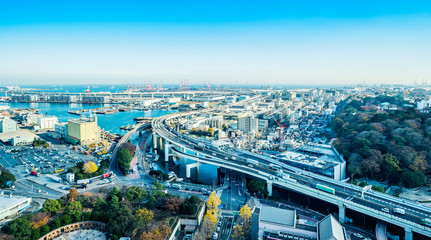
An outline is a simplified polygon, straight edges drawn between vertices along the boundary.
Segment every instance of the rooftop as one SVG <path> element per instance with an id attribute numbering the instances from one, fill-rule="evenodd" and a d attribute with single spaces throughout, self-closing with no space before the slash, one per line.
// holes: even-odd
<path id="1" fill-rule="evenodd" d="M 330 214 L 318 223 L 318 240 L 344 240 L 346 239 L 346 235 L 344 227 Z"/>
<path id="2" fill-rule="evenodd" d="M 278 225 L 289 226 L 295 227 L 296 215 L 296 211 L 294 210 L 289 210 L 277 208 L 266 206 L 262 206 L 260 212 L 260 221 L 263 221 Z"/>

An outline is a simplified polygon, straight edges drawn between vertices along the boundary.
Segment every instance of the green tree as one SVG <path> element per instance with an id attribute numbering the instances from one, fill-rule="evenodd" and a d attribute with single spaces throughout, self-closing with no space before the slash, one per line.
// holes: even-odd
<path id="1" fill-rule="evenodd" d="M 42 209 L 42 211 L 49 213 L 52 215 L 55 215 L 61 208 L 61 206 L 58 200 L 52 199 L 47 199 L 44 203 Z"/>
<path id="2" fill-rule="evenodd" d="M 11 185 L 16 181 L 16 179 L 14 175 L 7 171 L 3 169 L 2 170 L 0 173 L 0 188 L 2 188 L 11 187 L 6 184 L 10 181 Z"/>
<path id="3" fill-rule="evenodd" d="M 81 221 L 82 211 L 82 206 L 80 202 L 79 201 L 69 202 L 65 209 L 64 213 L 71 216 L 72 217 L 74 222 L 79 221 Z"/>
<path id="4" fill-rule="evenodd" d="M 41 229 L 32 229 L 31 232 L 31 239 L 33 240 L 37 240 L 41 237 L 40 230 Z"/>
<path id="5" fill-rule="evenodd" d="M 65 214 L 63 215 L 62 216 L 61 221 L 63 226 L 67 225 L 72 223 L 72 220 L 70 215 Z"/>
<path id="6" fill-rule="evenodd" d="M 401 174 L 401 181 L 404 186 L 410 188 L 419 187 L 423 186 L 426 182 L 427 181 L 427 177 L 421 172 L 418 172 L 406 171 Z"/>
<path id="7" fill-rule="evenodd" d="M 44 226 L 40 227 L 40 235 L 42 236 L 49 232 L 50 230 L 49 226 L 47 225 L 42 225 Z"/>
<path id="8" fill-rule="evenodd" d="M 20 239 L 25 240 L 30 239 L 31 233 L 32 233 L 32 229 L 31 222 L 27 219 L 23 217 L 20 217 L 12 222 L 9 226 L 8 228 L 10 233 L 17 239 Z"/>
<path id="9" fill-rule="evenodd" d="M 131 155 L 130 151 L 125 148 L 121 148 L 118 152 L 116 156 L 117 163 L 120 170 L 123 174 L 128 175 L 128 172 L 130 168 L 130 164 L 133 158 L 132 153 Z"/>
<path id="10" fill-rule="evenodd" d="M 51 229 L 57 229 L 57 228 L 61 227 L 61 222 L 59 218 L 54 218 L 51 222 Z"/>
<path id="11" fill-rule="evenodd" d="M 127 190 L 124 197 L 128 200 L 132 202 L 139 202 L 148 197 L 148 192 L 141 188 L 136 186 L 132 186 L 127 189 Z"/>

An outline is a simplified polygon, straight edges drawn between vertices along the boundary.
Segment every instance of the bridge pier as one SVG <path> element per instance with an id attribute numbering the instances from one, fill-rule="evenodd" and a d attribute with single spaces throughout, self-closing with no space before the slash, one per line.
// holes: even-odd
<path id="1" fill-rule="evenodd" d="M 268 196 L 272 196 L 272 181 L 267 181 L 267 186 Z"/>
<path id="2" fill-rule="evenodd" d="M 153 150 L 156 151 L 157 145 L 157 136 L 156 132 L 153 131 L 152 136 L 153 134 Z"/>
<path id="3" fill-rule="evenodd" d="M 199 167 L 199 166 L 203 165 L 203 163 L 197 162 L 196 163 L 188 164 L 186 166 L 186 178 L 189 179 L 191 178 L 191 168 L 195 168 L 196 166 L 197 172 L 198 175 Z"/>
<path id="4" fill-rule="evenodd" d="M 345 205 L 341 203 L 338 203 L 339 211 L 339 222 L 342 224 L 346 223 L 345 222 Z"/>
<path id="5" fill-rule="evenodd" d="M 408 227 L 407 227 L 403 230 L 405 230 L 405 238 L 403 239 L 408 240 L 413 240 L 413 236 L 412 229 Z"/>

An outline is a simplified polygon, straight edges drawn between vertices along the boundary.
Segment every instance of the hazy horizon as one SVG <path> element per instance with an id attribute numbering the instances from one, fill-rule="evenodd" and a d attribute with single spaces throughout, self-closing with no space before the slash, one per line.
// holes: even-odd
<path id="1" fill-rule="evenodd" d="M 60 3 L 56 1 L 0 2 L 0 85 L 105 84 L 146 84 L 149 80 L 155 85 L 177 84 L 185 78 L 193 85 L 200 85 L 210 81 L 212 85 L 272 85 L 306 85 L 407 84 L 431 82 L 431 30 L 431 3 L 424 1 L 405 4 L 393 1 L 362 1 L 358 4 L 341 1 L 312 1 L 297 3 L 285 1 L 272 1 L 263 3 L 251 1 L 205 3 L 198 1 L 179 3 L 172 1 L 143 2 L 139 1 L 124 1 L 116 3 L 109 1 L 77 1 Z"/>

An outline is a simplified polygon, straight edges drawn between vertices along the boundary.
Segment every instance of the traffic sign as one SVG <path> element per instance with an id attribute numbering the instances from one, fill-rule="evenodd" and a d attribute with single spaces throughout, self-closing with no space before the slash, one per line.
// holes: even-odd
<path id="1" fill-rule="evenodd" d="M 233 211 L 234 216 L 235 215 L 239 215 L 241 213 L 238 211 Z"/>

